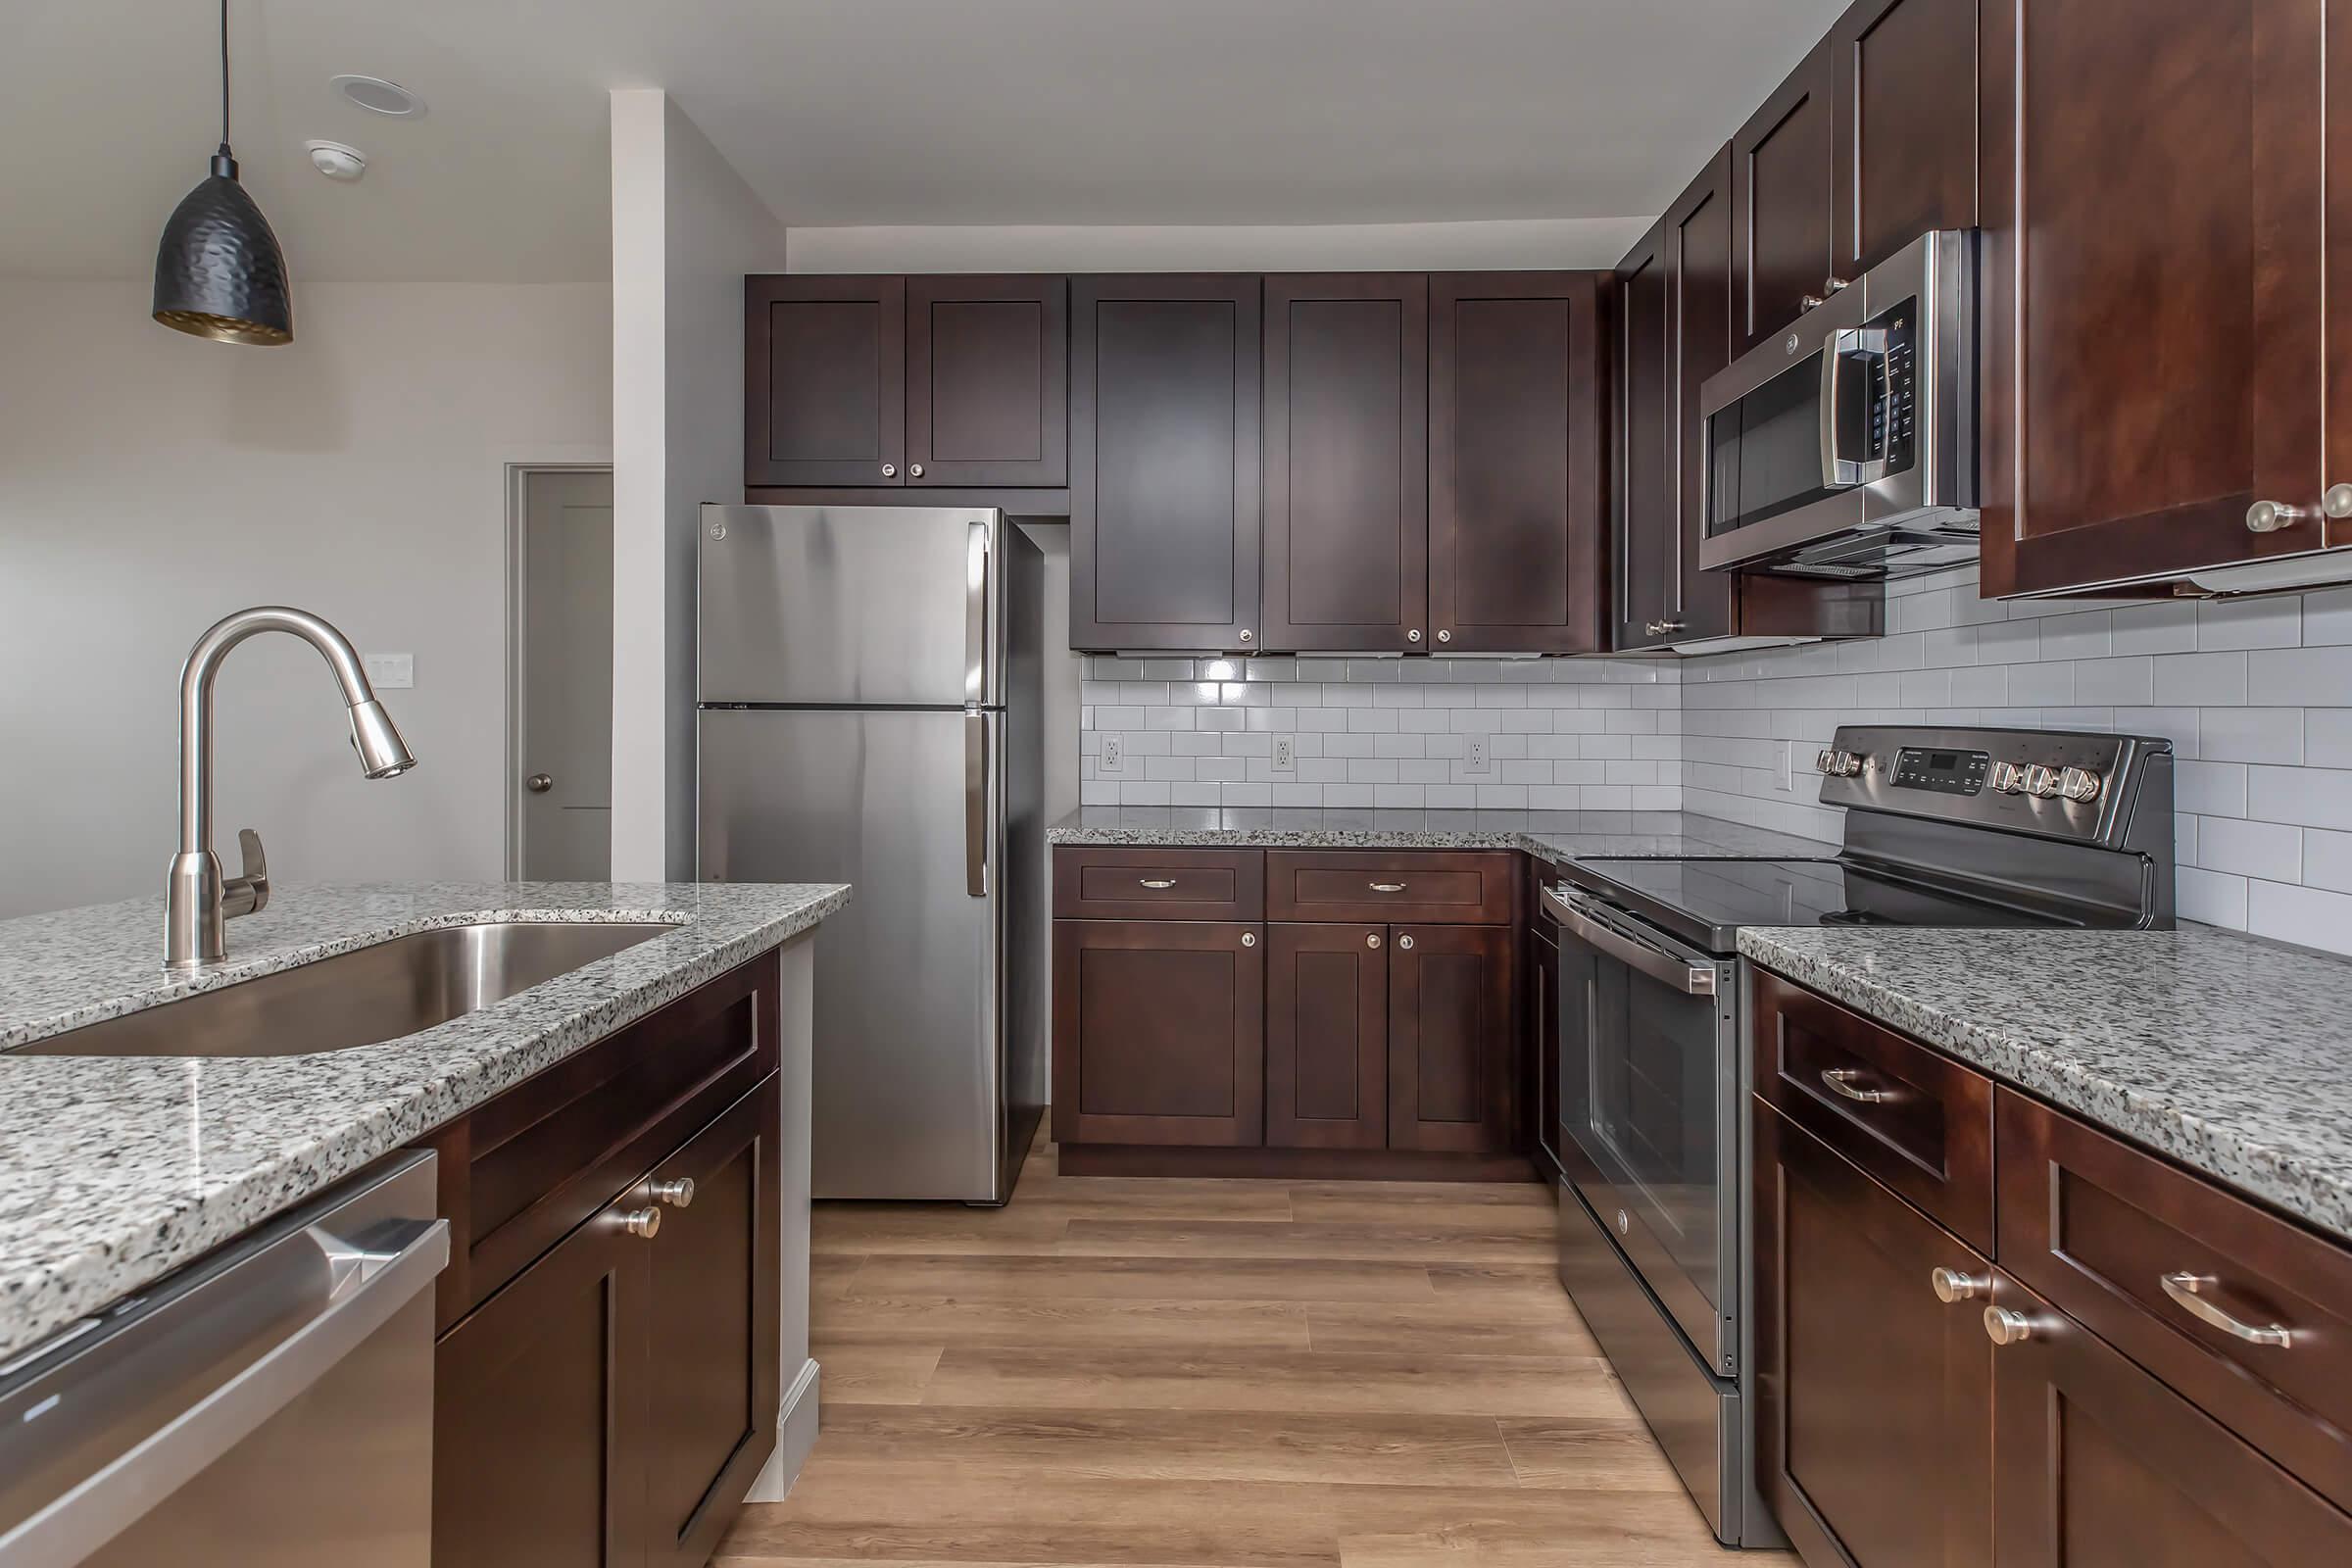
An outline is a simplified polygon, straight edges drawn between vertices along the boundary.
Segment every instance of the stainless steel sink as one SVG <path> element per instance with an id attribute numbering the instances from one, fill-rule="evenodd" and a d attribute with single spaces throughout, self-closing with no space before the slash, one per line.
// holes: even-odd
<path id="1" fill-rule="evenodd" d="M 572 922 L 497 922 L 437 929 L 401 937 L 76 1029 L 18 1048 L 21 1054 L 137 1056 L 274 1056 L 337 1051 L 391 1040 L 441 1024 L 676 928 L 664 923 Z"/>

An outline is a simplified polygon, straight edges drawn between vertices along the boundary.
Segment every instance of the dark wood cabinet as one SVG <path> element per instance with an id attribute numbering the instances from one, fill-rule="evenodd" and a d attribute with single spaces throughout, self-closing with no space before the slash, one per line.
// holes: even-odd
<path id="1" fill-rule="evenodd" d="M 914 276 L 906 279 L 906 483 L 913 486 L 1059 487 L 1067 483 L 1068 411 L 1068 282 L 1063 276 Z"/>
<path id="2" fill-rule="evenodd" d="M 1834 274 L 1850 281 L 1928 230 L 1974 228 L 1978 220 L 1978 90 L 1979 0 L 1857 0 L 1834 26 L 1830 41 L 1834 83 Z"/>
<path id="3" fill-rule="evenodd" d="M 1628 253 L 1615 271 L 1616 317 L 1613 335 L 1614 446 L 1613 525 L 1617 536 L 1616 647 L 1622 651 L 1656 646 L 1669 640 L 1662 622 L 1669 611 L 1676 518 L 1671 399 L 1674 337 L 1666 229 L 1662 219 Z"/>
<path id="4" fill-rule="evenodd" d="M 906 447 L 906 282 L 902 277 L 778 274 L 746 276 L 746 486 L 894 486 L 903 483 Z"/>
<path id="5" fill-rule="evenodd" d="M 1734 262 L 1735 324 L 1743 350 L 1780 331 L 1830 293 L 1833 273 L 1833 86 L 1831 42 L 1826 37 L 1735 134 L 1732 144 L 1736 236 Z"/>
<path id="6" fill-rule="evenodd" d="M 1389 932 L 1384 925 L 1276 923 L 1267 927 L 1266 1048 L 1266 1144 L 1273 1148 L 1381 1149 L 1387 1147 Z"/>
<path id="7" fill-rule="evenodd" d="M 1606 532 L 1602 514 L 1602 430 L 1607 351 L 1598 322 L 1601 273 L 1531 272 L 1438 274 L 1429 279 L 1427 612 L 1431 632 L 1419 648 L 1430 651 L 1586 653 L 1600 651 L 1607 633 Z"/>
<path id="8" fill-rule="evenodd" d="M 1253 1147 L 1264 1143 L 1264 954 L 1257 925 L 1203 921 L 1102 921 L 1059 919 L 1054 922 L 1053 1056 L 1054 1135 L 1058 1143 Z"/>
<path id="9" fill-rule="evenodd" d="M 1700 549 L 1706 529 L 1707 457 L 1700 394 L 1705 379 L 1728 366 L 1733 358 L 1735 223 L 1731 147 L 1727 144 L 1684 190 L 1663 218 L 1669 324 L 1666 372 L 1667 476 L 1662 484 L 1668 499 L 1661 616 L 1664 639 L 1678 641 L 1734 635 L 1744 620 L 1740 576 L 1701 567 Z M 1757 614 L 1756 634 L 1763 634 L 1767 615 Z"/>
<path id="10" fill-rule="evenodd" d="M 1980 1322 L 1990 1275 L 1987 1261 L 1759 1100 L 1753 1112 L 1757 1480 L 1760 1492 L 1808 1563 L 1977 1568 L 1993 1560 L 1990 1464 L 1992 1348 Z M 1930 1284 L 1938 1268 L 1958 1281 L 1947 1303 Z"/>
<path id="11" fill-rule="evenodd" d="M 1126 274 L 1075 278 L 1071 284 L 1071 641 L 1079 649 L 1248 650 L 1257 648 L 1261 517 L 1260 281 L 1257 277 Z"/>
<path id="12" fill-rule="evenodd" d="M 1390 928 L 1388 1146 L 1394 1150 L 1495 1153 L 1513 1149 L 1517 1030 L 1517 978 L 1511 927 L 1414 925 Z"/>
<path id="13" fill-rule="evenodd" d="M 2342 128 L 2324 123 L 2324 61 L 2343 79 L 2341 31 L 2316 0 L 2019 0 L 1984 7 L 1982 116 L 1982 582 L 1992 596 L 2089 586 L 2312 550 L 2322 541 L 2321 489 L 2349 475 L 2324 470 L 2327 380 L 2345 373 L 2323 329 L 2328 250 L 2324 147 Z M 2274 532 L 2249 531 L 2248 508 L 2263 500 L 2306 511 Z"/>
<path id="14" fill-rule="evenodd" d="M 1428 279 L 1420 274 L 1344 273 L 1267 276 L 1264 281 L 1264 624 L 1258 646 L 1271 650 L 1405 651 L 1427 647 L 1429 553 Z"/>
<path id="15" fill-rule="evenodd" d="M 2027 1337 L 1993 1350 L 1993 1457 L 1997 1530 L 1992 1558 L 2004 1568 L 2084 1568 L 2108 1564 L 2310 1568 L 2352 1561 L 2352 1517 L 2307 1488 L 2163 1382 L 2005 1275 L 1996 1281 L 1995 1306 L 2016 1316 Z"/>

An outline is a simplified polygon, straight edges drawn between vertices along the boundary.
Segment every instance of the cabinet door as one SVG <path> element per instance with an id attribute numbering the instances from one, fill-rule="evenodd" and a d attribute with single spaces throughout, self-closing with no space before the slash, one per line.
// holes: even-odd
<path id="1" fill-rule="evenodd" d="M 1054 926 L 1053 1060 L 1054 1136 L 1059 1143 L 1256 1147 L 1264 1144 L 1263 951 L 1255 925 L 1202 922 L 1056 921 Z"/>
<path id="2" fill-rule="evenodd" d="M 1388 932 L 1383 925 L 1276 924 L 1267 927 L 1266 1028 L 1266 1144 L 1278 1148 L 1380 1149 L 1388 1145 L 1387 1067 Z"/>
<path id="3" fill-rule="evenodd" d="M 770 1076 L 654 1170 L 644 1191 L 662 1216 L 651 1249 L 646 1502 L 650 1568 L 700 1568 L 708 1562 L 775 1443 L 779 1396 L 781 1184 L 777 1143 L 781 1117 L 776 1077 Z"/>
<path id="4" fill-rule="evenodd" d="M 1393 1150 L 1507 1153 L 1514 1146 L 1514 1087 L 1517 992 L 1513 927 L 1402 925 L 1390 928 L 1388 1145 Z"/>
<path id="5" fill-rule="evenodd" d="M 791 274 L 746 277 L 746 484 L 752 486 L 890 486 L 902 483 L 906 455 L 906 285 L 897 276 L 825 276 Z"/>
<path id="6" fill-rule="evenodd" d="M 2352 483 L 2352 257 L 2340 242 L 2326 252 L 2325 318 L 2326 408 L 2331 412 L 2325 434 L 2326 448 L 2322 481 L 2331 489 Z M 2352 26 L 2337 24 L 2326 28 L 2325 100 L 2328 106 L 2325 156 L 2326 180 L 2324 220 L 2328 236 L 2352 235 Z M 2352 515 L 2327 521 L 2327 543 L 2331 547 L 2352 545 Z"/>
<path id="7" fill-rule="evenodd" d="M 1613 351 L 1616 419 L 1613 522 L 1617 544 L 1617 649 L 1628 650 L 1660 645 L 1668 634 L 1661 623 L 1668 607 L 1676 502 L 1672 445 L 1672 307 L 1665 229 L 1662 220 L 1620 262 L 1616 273 L 1617 314 Z"/>
<path id="8" fill-rule="evenodd" d="M 1597 326 L 1598 284 L 1592 272 L 1527 272 L 1440 274 L 1430 279 L 1428 611 L 1437 646 L 1460 652 L 1592 653 L 1602 648 L 1607 602 L 1600 466 L 1600 396 L 1606 353 Z"/>
<path id="9" fill-rule="evenodd" d="M 1419 274 L 1271 275 L 1265 279 L 1265 626 L 1260 646 L 1270 649 L 1402 651 L 1433 646 L 1428 632 L 1428 280 Z"/>
<path id="10" fill-rule="evenodd" d="M 1061 276 L 917 276 L 906 279 L 906 481 L 909 485 L 1059 487 L 1067 482 L 1068 284 Z"/>
<path id="11" fill-rule="evenodd" d="M 2288 1568 L 2352 1562 L 2352 1518 L 2295 1480 L 2181 1396 L 2090 1333 L 2004 1276 L 1996 1281 L 1995 1304 L 2023 1316 L 2029 1336 L 1992 1351 L 1997 1537 L 1991 1558 L 2006 1568 L 2090 1568 L 2113 1564 L 2238 1565 Z"/>
<path id="12" fill-rule="evenodd" d="M 1664 218 L 1669 340 L 1667 440 L 1670 474 L 1665 482 L 1672 522 L 1663 546 L 1668 551 L 1661 614 L 1673 641 L 1730 635 L 1740 629 L 1735 573 L 1704 570 L 1699 560 L 1704 535 L 1707 460 L 1700 393 L 1706 379 L 1729 365 L 1733 357 L 1733 274 L 1735 231 L 1731 146 L 1725 145 L 1678 198 Z"/>
<path id="13" fill-rule="evenodd" d="M 2321 537 L 2316 519 L 2257 534 L 2245 522 L 2255 501 L 2316 508 L 2322 481 L 2322 84 L 2323 0 L 2019 0 L 1984 8 L 1982 317 L 1982 580 L 1988 595 L 2083 586 L 2315 548 Z"/>
<path id="14" fill-rule="evenodd" d="M 1768 1504 L 1809 1564 L 1898 1564 L 1976 1568 L 1993 1561 L 1990 1448 L 1992 1349 L 1981 1324 L 1991 1272 L 1985 1260 L 1759 1101 L 1752 1102 L 1758 1485 Z M 1973 1295 L 1946 1303 L 1931 1284 L 1935 1269 L 1949 1269 Z"/>
<path id="15" fill-rule="evenodd" d="M 1830 37 L 1835 80 L 1835 273 L 1850 281 L 1927 230 L 1972 228 L 1977 224 L 1977 71 L 1979 0 L 1857 0 L 1836 24 Z"/>
<path id="16" fill-rule="evenodd" d="M 634 1188 L 627 1197 L 593 1216 L 445 1336 L 435 1349 L 432 1560 L 436 1568 L 637 1568 L 645 1559 L 647 1340 L 653 1242 L 625 1230 L 621 1215 L 642 1197 Z"/>
<path id="17" fill-rule="evenodd" d="M 1833 268 L 1833 120 L 1830 41 L 1825 38 L 1733 138 L 1734 187 L 1738 223 L 1735 260 L 1737 322 L 1744 349 L 1778 332 L 1825 296 Z"/>
<path id="18" fill-rule="evenodd" d="M 1249 650 L 1257 646 L 1260 543 L 1259 279 L 1254 276 L 1169 276 L 1135 274 L 1073 278 L 1071 335 L 1071 636 L 1073 648 L 1094 649 Z"/>

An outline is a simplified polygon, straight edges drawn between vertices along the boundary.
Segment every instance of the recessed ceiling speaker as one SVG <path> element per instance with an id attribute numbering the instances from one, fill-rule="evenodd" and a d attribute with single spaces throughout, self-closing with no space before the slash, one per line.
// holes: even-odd
<path id="1" fill-rule="evenodd" d="M 363 74 L 339 74 L 330 78 L 330 87 L 355 106 L 372 113 L 395 118 L 415 118 L 422 115 L 425 106 L 414 92 L 388 79 Z"/>
<path id="2" fill-rule="evenodd" d="M 355 182 L 361 178 L 367 168 L 367 158 L 363 152 L 346 144 L 327 140 L 310 140 L 305 143 L 305 151 L 314 168 L 328 178 L 341 182 Z"/>

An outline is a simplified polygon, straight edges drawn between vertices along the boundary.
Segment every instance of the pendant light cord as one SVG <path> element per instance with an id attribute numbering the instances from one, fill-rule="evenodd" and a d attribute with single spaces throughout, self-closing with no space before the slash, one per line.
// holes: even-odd
<path id="1" fill-rule="evenodd" d="M 229 103 L 228 0 L 220 0 L 220 68 L 222 106 L 221 111 L 221 150 L 224 155 L 228 152 L 230 140 L 229 125 Z"/>

